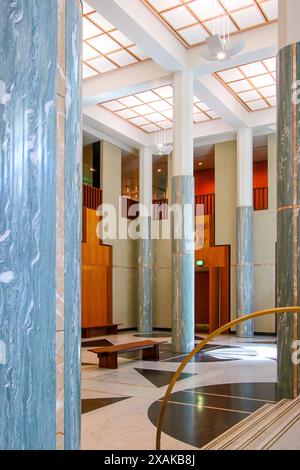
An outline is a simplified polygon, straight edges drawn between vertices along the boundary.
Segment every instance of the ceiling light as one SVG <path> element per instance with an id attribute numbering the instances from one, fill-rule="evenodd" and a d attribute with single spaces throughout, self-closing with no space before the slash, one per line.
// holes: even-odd
<path id="1" fill-rule="evenodd" d="M 151 146 L 152 153 L 155 155 L 159 156 L 168 155 L 172 152 L 173 148 L 173 146 L 171 145 L 166 143 L 166 141 L 165 134 L 163 130 L 160 130 L 155 133 L 155 144 Z"/>
<path id="2" fill-rule="evenodd" d="M 162 169 L 158 169 L 157 172 L 160 173 L 162 172 Z"/>
<path id="3" fill-rule="evenodd" d="M 203 162 L 199 162 L 198 165 L 201 166 L 203 165 Z"/>
<path id="4" fill-rule="evenodd" d="M 231 59 L 235 55 L 242 51 L 246 44 L 244 40 L 241 40 L 232 42 L 229 38 L 225 39 L 218 34 L 208 37 L 206 40 L 208 51 L 203 54 L 206 59 L 212 61 L 218 61 L 216 60 L 222 61 L 226 59 Z"/>
<path id="5" fill-rule="evenodd" d="M 221 51 L 217 53 L 217 59 L 220 60 L 224 60 L 226 57 L 226 53 L 222 51 Z"/>
<path id="6" fill-rule="evenodd" d="M 92 172 L 96 172 L 96 169 L 92 168 L 90 168 L 91 173 Z"/>

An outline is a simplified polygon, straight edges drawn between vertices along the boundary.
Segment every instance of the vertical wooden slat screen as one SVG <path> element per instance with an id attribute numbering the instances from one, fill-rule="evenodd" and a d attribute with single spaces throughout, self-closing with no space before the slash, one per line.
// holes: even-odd
<path id="1" fill-rule="evenodd" d="M 204 207 L 204 211 L 203 215 L 207 216 L 208 215 L 214 215 L 215 211 L 215 194 L 208 194 L 204 195 L 201 195 L 195 196 L 195 204 L 198 205 L 203 205 Z"/>
<path id="2" fill-rule="evenodd" d="M 90 187 L 92 186 L 83 185 L 83 207 L 95 210 L 97 210 L 100 205 L 101 205 L 102 201 L 102 191 L 98 188 Z"/>
<path id="3" fill-rule="evenodd" d="M 268 209 L 268 190 L 267 186 L 262 188 L 255 188 L 253 192 L 253 206 L 255 211 L 266 210 Z"/>

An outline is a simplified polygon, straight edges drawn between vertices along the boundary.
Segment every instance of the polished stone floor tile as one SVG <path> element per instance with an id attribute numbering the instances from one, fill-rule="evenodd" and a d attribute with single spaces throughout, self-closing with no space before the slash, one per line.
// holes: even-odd
<path id="1" fill-rule="evenodd" d="M 165 386 L 169 384 L 174 375 L 174 372 L 168 371 L 161 371 L 152 369 L 136 368 L 134 369 L 137 371 L 150 382 L 158 388 Z M 183 380 L 191 377 L 197 374 L 182 373 L 179 378 L 178 380 Z"/>
<path id="2" fill-rule="evenodd" d="M 200 448 L 246 417 L 249 414 L 216 409 L 211 410 L 207 408 L 191 406 L 171 402 L 168 406 L 166 411 L 163 429 L 164 433 L 187 444 Z M 149 418 L 153 424 L 157 424 L 157 419 L 160 408 L 160 402 L 156 402 L 150 408 L 148 414 Z"/>
<path id="3" fill-rule="evenodd" d="M 202 387 L 197 387 L 194 391 L 198 392 L 202 392 L 211 393 L 215 395 L 222 395 L 236 397 L 251 398 L 257 400 L 273 401 L 277 401 L 277 383 L 272 383 L 259 382 L 255 383 L 235 383 L 221 384 Z"/>
<path id="4" fill-rule="evenodd" d="M 81 403 L 82 407 L 82 414 L 84 414 L 93 411 L 97 409 L 102 408 L 127 399 L 132 397 L 112 397 L 110 398 L 98 398 L 86 399 L 82 399 Z"/>
<path id="5" fill-rule="evenodd" d="M 251 413 L 255 411 L 264 406 L 265 402 L 254 400 L 242 399 L 228 396 L 216 395 L 209 395 L 203 394 L 199 392 L 191 392 L 183 391 L 181 392 L 177 392 L 173 394 L 170 399 L 170 402 L 177 402 L 195 406 L 199 408 L 203 407 L 216 408 L 230 410 L 234 410 L 242 412 Z"/>
<path id="6" fill-rule="evenodd" d="M 224 335 L 208 345 L 200 355 L 203 359 L 188 364 L 184 371 L 184 379 L 178 381 L 174 389 L 168 409 L 162 442 L 163 449 L 187 450 L 200 447 L 269 401 L 276 401 L 276 345 L 264 341 L 271 338 L 256 338 L 263 343 L 241 343 L 232 335 Z M 186 355 L 173 353 L 171 349 L 170 338 L 166 338 L 168 344 L 161 345 L 161 360 L 157 362 L 142 361 L 140 354 L 119 356 L 119 370 L 99 369 L 97 365 L 97 357 L 85 348 L 82 351 L 84 365 L 82 369 L 82 399 L 104 399 L 103 403 L 111 398 L 117 399 L 112 403 L 82 414 L 82 449 L 141 450 L 154 450 L 158 411 L 169 381 L 178 367 L 180 360 Z M 139 341 L 139 337 L 134 337 L 134 333 L 125 332 L 118 335 L 97 338 L 97 340 L 105 339 L 114 344 Z"/>

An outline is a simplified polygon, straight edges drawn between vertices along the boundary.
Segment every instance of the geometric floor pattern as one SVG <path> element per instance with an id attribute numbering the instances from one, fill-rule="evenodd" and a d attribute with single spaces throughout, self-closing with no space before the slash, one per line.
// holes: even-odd
<path id="1" fill-rule="evenodd" d="M 235 383 L 233 384 L 225 384 L 203 387 L 198 387 L 178 392 L 172 394 L 166 410 L 163 429 L 164 433 L 176 439 L 198 448 L 202 447 L 267 403 L 276 401 L 276 383 Z M 161 405 L 161 400 L 157 400 L 149 409 L 148 414 L 150 421 L 156 426 L 159 412 Z"/>
<path id="2" fill-rule="evenodd" d="M 232 335 L 224 335 L 209 343 L 184 370 L 171 395 L 165 418 L 162 440 L 162 448 L 176 451 L 198 449 L 258 409 L 266 403 L 276 401 L 276 385 L 277 375 L 275 338 L 256 337 L 248 342 L 239 340 Z M 160 346 L 160 358 L 159 362 L 143 361 L 140 352 L 123 354 L 118 355 L 118 370 L 99 369 L 96 355 L 88 351 L 90 347 L 85 343 L 82 352 L 83 363 L 82 372 L 82 450 L 154 450 L 157 418 L 162 398 L 173 375 L 186 354 L 172 352 L 171 335 L 167 338 L 162 330 L 161 338 L 166 338 L 166 342 Z M 114 344 L 130 343 L 139 340 L 133 331 L 95 338 L 88 340 L 104 345 L 104 341 Z"/>
<path id="3" fill-rule="evenodd" d="M 84 414 L 106 406 L 108 406 L 118 402 L 121 401 L 131 398 L 132 397 L 125 397 L 111 398 L 109 397 L 107 398 L 84 399 L 82 399 L 81 404 L 82 408 L 81 413 Z"/>
<path id="4" fill-rule="evenodd" d="M 136 372 L 137 371 L 144 377 L 154 385 L 158 388 L 168 385 L 174 375 L 174 372 L 165 371 L 161 371 L 152 369 L 140 368 L 135 368 Z M 191 377 L 197 374 L 182 373 L 180 376 L 181 377 L 177 380 L 183 380 Z"/>

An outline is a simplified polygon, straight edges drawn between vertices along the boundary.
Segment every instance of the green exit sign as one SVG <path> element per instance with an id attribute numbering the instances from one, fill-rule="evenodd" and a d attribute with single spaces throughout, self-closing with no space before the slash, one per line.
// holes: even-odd
<path id="1" fill-rule="evenodd" d="M 204 266 L 204 260 L 197 260 L 196 262 L 196 266 L 200 267 Z"/>

